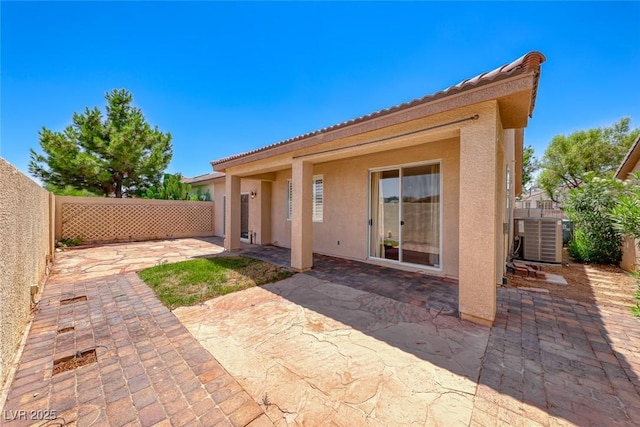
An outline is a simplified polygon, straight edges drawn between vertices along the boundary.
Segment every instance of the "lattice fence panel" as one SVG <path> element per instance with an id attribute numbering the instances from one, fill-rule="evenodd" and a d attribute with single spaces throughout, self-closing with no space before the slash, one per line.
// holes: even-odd
<path id="1" fill-rule="evenodd" d="M 177 202 L 173 204 L 100 204 L 62 203 L 62 238 L 71 238 L 82 237 L 84 243 L 159 239 L 166 238 L 209 235 L 213 235 L 214 227 L 214 209 L 212 203 L 200 202 L 194 202 L 183 204 Z"/>

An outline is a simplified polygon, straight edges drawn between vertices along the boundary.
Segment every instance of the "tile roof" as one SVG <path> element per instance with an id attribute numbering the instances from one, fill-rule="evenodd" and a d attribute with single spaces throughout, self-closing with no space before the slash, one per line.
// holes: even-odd
<path id="1" fill-rule="evenodd" d="M 184 177 L 182 182 L 190 184 L 197 183 L 198 183 L 211 180 L 218 178 L 224 177 L 226 174 L 221 172 L 215 172 L 201 175 L 191 178 Z"/>
<path id="2" fill-rule="evenodd" d="M 311 132 L 307 133 L 240 154 L 234 155 L 211 162 L 213 166 L 253 154 L 298 141 L 321 134 L 407 109 L 419 105 L 424 104 L 478 87 L 517 75 L 532 72 L 539 74 L 540 66 L 546 59 L 542 52 L 532 51 L 509 63 L 490 71 L 483 73 L 430 95 L 419 98 L 349 120 Z M 531 117 L 534 109 L 537 90 L 538 79 L 536 78 L 532 92 L 532 98 L 529 116 Z"/>

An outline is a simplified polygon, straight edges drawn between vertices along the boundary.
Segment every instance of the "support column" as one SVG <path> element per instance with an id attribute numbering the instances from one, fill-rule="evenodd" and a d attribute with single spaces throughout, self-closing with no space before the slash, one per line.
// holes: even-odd
<path id="1" fill-rule="evenodd" d="M 241 203 L 240 199 L 241 183 L 240 177 L 228 174 L 225 179 L 225 190 L 226 198 L 225 217 L 226 221 L 225 228 L 225 235 L 224 244 L 225 250 L 230 251 L 240 250 L 241 246 L 240 238 L 241 222 Z"/>
<path id="2" fill-rule="evenodd" d="M 496 104 L 490 104 L 480 112 L 480 119 L 471 125 L 461 129 L 460 143 L 459 266 L 459 310 L 461 318 L 487 325 L 492 325 L 496 312 L 496 271 L 497 261 L 496 230 L 497 200 L 498 195 L 496 177 L 497 161 L 496 157 L 499 120 Z"/>
<path id="3" fill-rule="evenodd" d="M 293 208 L 291 226 L 291 267 L 296 271 L 300 272 L 310 270 L 313 266 L 313 255 L 312 250 L 313 234 L 312 211 L 312 186 L 313 164 L 295 159 L 292 165 L 292 178 L 293 192 L 292 196 Z"/>

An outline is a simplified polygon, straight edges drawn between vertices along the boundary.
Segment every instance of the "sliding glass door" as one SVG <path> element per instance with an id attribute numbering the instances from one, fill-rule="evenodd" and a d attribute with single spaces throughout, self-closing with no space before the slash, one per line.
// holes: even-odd
<path id="1" fill-rule="evenodd" d="M 370 243 L 369 256 L 399 262 L 440 268 L 440 250 L 441 246 L 440 213 L 441 194 L 440 183 L 440 163 L 405 166 L 370 172 L 371 194 Z"/>
<path id="2" fill-rule="evenodd" d="M 370 221 L 371 234 L 370 243 L 370 256 L 380 258 L 399 260 L 400 232 L 400 191 L 399 186 L 400 182 L 399 169 L 385 171 L 375 172 L 371 172 L 371 211 L 372 213 Z"/>

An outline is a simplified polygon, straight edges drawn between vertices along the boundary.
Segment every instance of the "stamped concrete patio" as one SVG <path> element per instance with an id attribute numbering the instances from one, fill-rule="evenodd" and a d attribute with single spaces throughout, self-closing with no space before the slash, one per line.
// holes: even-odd
<path id="1" fill-rule="evenodd" d="M 326 425 L 544 425 L 640 425 L 640 322 L 623 309 L 606 308 L 522 290 L 499 288 L 497 320 L 491 329 L 458 320 L 456 282 L 331 257 L 315 256 L 315 269 L 281 282 L 224 296 L 201 305 L 168 312 L 132 271 L 161 262 L 221 254 L 220 240 L 186 239 L 172 241 L 103 246 L 60 253 L 42 297 L 4 409 L 3 423 L 40 425 L 43 421 L 10 421 L 5 418 L 19 410 L 53 409 L 71 425 L 246 425 Z M 99 362 L 54 376 L 50 375 L 53 359 L 95 345 Z M 267 247 L 245 249 L 247 254 L 287 265 L 287 249 Z M 60 306 L 60 299 L 84 294 L 88 301 Z M 70 324 L 76 328 L 71 335 L 57 331 Z"/>

